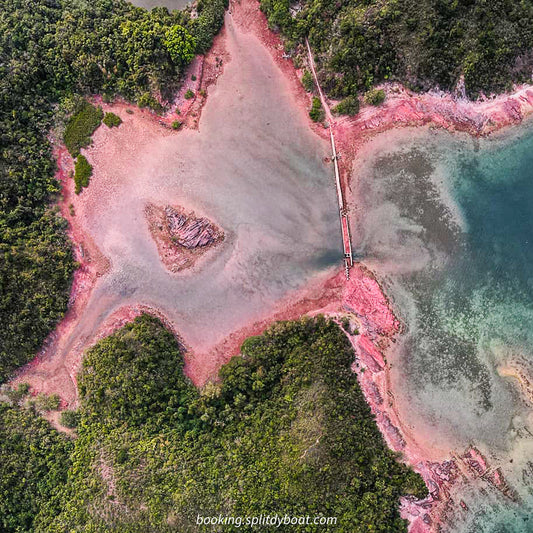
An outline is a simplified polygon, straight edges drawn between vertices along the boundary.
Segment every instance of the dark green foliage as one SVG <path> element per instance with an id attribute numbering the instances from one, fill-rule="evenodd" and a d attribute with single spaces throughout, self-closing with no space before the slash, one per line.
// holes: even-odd
<path id="1" fill-rule="evenodd" d="M 66 410 L 61 412 L 60 419 L 60 424 L 65 427 L 71 429 L 75 429 L 78 425 L 80 417 L 78 412 L 70 410 Z"/>
<path id="2" fill-rule="evenodd" d="M 172 122 L 172 125 L 171 125 L 174 130 L 178 130 L 182 127 L 183 123 L 181 121 L 177 120 L 176 120 Z"/>
<path id="3" fill-rule="evenodd" d="M 113 335 L 103 340 L 86 353 L 82 372 L 78 375 L 78 387 L 86 422 L 94 421 L 102 423 L 117 424 L 127 423 L 132 425 L 159 424 L 166 422 L 182 423 L 187 413 L 187 405 L 195 391 L 183 374 L 183 360 L 174 337 L 162 326 L 158 320 L 148 315 L 143 315 Z"/>
<path id="4" fill-rule="evenodd" d="M 70 461 L 70 456 L 73 446 L 64 436 L 51 429 L 48 423 L 32 411 L 17 407 L 11 407 L 4 403 L 0 403 L 0 528 L 3 533 L 14 533 L 33 532 L 40 513 L 51 515 L 59 513 L 60 509 L 54 503 L 56 495 L 62 491 L 66 482 Z"/>
<path id="5" fill-rule="evenodd" d="M 312 106 L 309 112 L 309 115 L 313 122 L 321 122 L 324 118 L 324 111 L 321 103 L 320 98 L 315 96 L 312 101 Z"/>
<path id="6" fill-rule="evenodd" d="M 189 89 L 185 92 L 184 97 L 186 99 L 190 99 L 194 97 L 194 92 L 191 90 Z"/>
<path id="7" fill-rule="evenodd" d="M 287 0 L 261 0 L 261 8 L 267 14 L 270 25 L 279 28 L 285 36 L 289 47 L 308 38 L 317 59 L 318 75 L 327 93 L 334 97 L 354 96 L 378 83 L 388 80 L 398 80 L 415 89 L 429 89 L 437 85 L 446 90 L 453 90 L 463 75 L 467 94 L 474 97 L 480 92 L 502 91 L 508 89 L 512 82 L 522 82 L 530 80 L 533 63 L 533 3 L 510 0 L 475 0 L 456 2 L 445 0 L 368 0 L 364 2 L 357 0 L 302 0 L 302 10 L 293 17 L 289 10 L 291 3 Z"/>
<path id="8" fill-rule="evenodd" d="M 64 142 L 71 155 L 75 158 L 79 153 L 80 149 L 88 146 L 91 142 L 91 136 L 101 123 L 103 116 L 102 108 L 93 106 L 90 102 L 84 101 L 81 107 L 69 120 L 65 129 L 64 138 Z"/>
<path id="9" fill-rule="evenodd" d="M 304 88 L 307 92 L 311 92 L 315 89 L 315 84 L 313 76 L 310 71 L 306 70 L 303 75 L 302 78 L 302 84 Z"/>
<path id="10" fill-rule="evenodd" d="M 89 185 L 89 181 L 92 174 L 92 167 L 84 156 L 80 154 L 77 158 L 75 165 L 75 171 L 74 175 L 75 185 L 75 193 L 80 194 L 83 187 L 87 187 Z"/>
<path id="11" fill-rule="evenodd" d="M 196 43 L 194 52 L 206 52 L 223 21 L 226 0 L 201 0 L 198 4 L 199 17 L 193 20 L 188 12 L 175 11 L 171 14 L 163 7 L 148 11 L 135 7 L 123 0 L 34 0 L 4 0 L 1 6 L 0 29 L 0 223 L 0 320 L 3 329 L 0 338 L 0 383 L 15 368 L 27 362 L 41 345 L 44 339 L 66 310 L 74 263 L 63 220 L 50 211 L 49 206 L 60 189 L 54 177 L 55 168 L 47 135 L 53 125 L 54 106 L 76 95 L 102 93 L 107 101 L 116 94 L 156 109 L 161 106 L 153 94 L 162 94 L 164 98 L 174 94 L 187 59 L 191 54 L 191 43 Z M 85 102 L 73 115 L 65 130 L 65 140 L 73 155 L 90 142 L 90 136 L 99 123 L 101 112 Z M 171 50 L 167 46 L 175 33 L 185 36 L 183 51 L 178 40 L 172 39 Z"/>
<path id="12" fill-rule="evenodd" d="M 338 114 L 343 114 L 352 116 L 358 114 L 360 106 L 358 98 L 355 96 L 348 96 L 341 101 L 338 105 L 336 105 L 333 111 Z"/>
<path id="13" fill-rule="evenodd" d="M 117 115 L 111 112 L 106 112 L 104 117 L 103 119 L 103 123 L 110 128 L 114 127 L 118 127 L 122 122 L 122 119 Z"/>
<path id="14" fill-rule="evenodd" d="M 375 106 L 379 106 L 380 104 L 384 102 L 386 96 L 384 90 L 380 89 L 371 89 L 365 93 L 364 98 L 365 103 Z"/>
<path id="15" fill-rule="evenodd" d="M 54 214 L 37 207 L 33 210 L 21 206 L 13 211 L 0 213 L 0 291 L 2 295 L 0 299 L 0 317 L 2 321 L 2 333 L 0 337 L 0 381 L 4 380 L 8 373 L 18 366 L 26 363 L 37 351 L 45 337 L 63 315 L 66 309 L 74 264 L 70 246 L 64 231 L 65 221 Z M 24 175 L 25 170 L 14 164 L 19 176 Z"/>
<path id="16" fill-rule="evenodd" d="M 249 338 L 242 346 L 242 357 L 233 359 L 220 370 L 221 383 L 207 385 L 200 394 L 183 375 L 183 362 L 174 337 L 155 319 L 144 315 L 90 350 L 79 379 L 81 414 L 68 482 L 49 510 L 41 510 L 36 531 L 50 533 L 69 531 L 180 532 L 207 531 L 196 525 L 197 514 L 250 516 L 268 513 L 337 516 L 338 524 L 319 531 L 405 533 L 407 523 L 399 517 L 398 500 L 401 494 L 425 495 L 426 489 L 420 477 L 401 464 L 385 444 L 351 370 L 354 355 L 350 345 L 338 326 L 322 317 L 275 324 L 262 336 Z M 229 525 L 222 531 L 235 532 L 243 530 Z M 303 527 L 291 527 L 291 531 L 309 531 Z M 265 526 L 265 531 L 279 531 Z M 61 511 L 52 513 L 59 504 Z"/>

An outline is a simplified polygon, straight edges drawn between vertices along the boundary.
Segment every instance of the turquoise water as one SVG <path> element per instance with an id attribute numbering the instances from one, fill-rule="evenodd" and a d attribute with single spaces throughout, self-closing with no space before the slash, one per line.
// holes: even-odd
<path id="1" fill-rule="evenodd" d="M 374 141 L 356 167 L 353 233 L 359 255 L 379 273 L 406 328 L 392 354 L 394 387 L 403 419 L 438 450 L 460 453 L 473 444 L 485 454 L 492 466 L 501 468 L 509 484 L 519 496 L 520 504 L 513 503 L 484 481 L 476 480 L 460 494 L 471 510 L 467 513 L 458 508 L 447 530 L 465 532 L 533 532 L 533 520 L 527 521 L 533 502 L 533 396 L 528 396 L 515 378 L 501 375 L 503 367 L 515 367 L 533 382 L 533 127 L 523 127 L 486 141 L 425 130 L 387 133 Z"/>

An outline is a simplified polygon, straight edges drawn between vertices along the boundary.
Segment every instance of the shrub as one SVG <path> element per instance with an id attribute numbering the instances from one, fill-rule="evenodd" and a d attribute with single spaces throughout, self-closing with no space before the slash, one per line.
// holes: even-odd
<path id="1" fill-rule="evenodd" d="M 301 81 L 304 88 L 307 92 L 312 92 L 314 88 L 314 80 L 313 76 L 310 71 L 306 70 L 303 75 Z"/>
<path id="2" fill-rule="evenodd" d="M 89 181 L 92 174 L 92 167 L 88 161 L 87 161 L 86 157 L 80 154 L 77 159 L 75 165 L 75 172 L 74 176 L 75 184 L 75 190 L 76 194 L 80 193 L 83 187 L 87 187 L 89 185 Z"/>
<path id="3" fill-rule="evenodd" d="M 81 148 L 87 147 L 91 142 L 91 136 L 101 123 L 103 116 L 103 112 L 100 107 L 96 107 L 84 100 L 80 108 L 70 119 L 67 124 L 64 134 L 64 142 L 71 155 L 75 158 L 79 153 Z"/>
<path id="4" fill-rule="evenodd" d="M 30 388 L 29 383 L 20 383 L 16 389 L 7 388 L 6 394 L 13 404 L 18 404 L 24 398 L 28 395 Z"/>
<path id="5" fill-rule="evenodd" d="M 121 118 L 117 115 L 111 112 L 107 112 L 104 117 L 103 119 L 103 123 L 110 128 L 114 127 L 118 127 L 122 122 Z"/>
<path id="6" fill-rule="evenodd" d="M 185 92 L 184 97 L 186 99 L 190 99 L 194 97 L 194 92 L 191 90 L 189 89 Z"/>
<path id="7" fill-rule="evenodd" d="M 337 114 L 342 114 L 351 116 L 356 115 L 359 111 L 360 106 L 358 98 L 353 96 L 349 96 L 344 99 L 335 107 L 333 111 Z"/>
<path id="8" fill-rule="evenodd" d="M 384 102 L 385 98 L 385 93 L 383 89 L 371 89 L 365 93 L 364 99 L 365 103 L 375 106 L 377 106 Z"/>
<path id="9" fill-rule="evenodd" d="M 193 74 L 191 77 L 192 82 L 193 81 L 196 81 L 197 79 L 196 75 Z"/>
<path id="10" fill-rule="evenodd" d="M 321 122 L 324 118 L 324 111 L 321 103 L 320 98 L 319 98 L 315 96 L 313 98 L 311 110 L 309 111 L 309 115 L 313 122 Z"/>
<path id="11" fill-rule="evenodd" d="M 162 108 L 161 104 L 157 100 L 157 99 L 153 97 L 151 93 L 145 92 L 138 98 L 137 103 L 140 108 L 144 108 L 147 107 L 155 111 L 160 111 Z"/>
<path id="12" fill-rule="evenodd" d="M 36 397 L 34 403 L 36 408 L 41 411 L 48 411 L 57 410 L 59 407 L 61 399 L 57 394 L 47 395 L 44 393 L 39 393 Z"/>
<path id="13" fill-rule="evenodd" d="M 178 130 L 182 127 L 183 123 L 181 121 L 177 120 L 176 120 L 172 122 L 172 127 L 174 130 Z"/>
<path id="14" fill-rule="evenodd" d="M 60 419 L 60 424 L 67 428 L 73 429 L 77 427 L 79 422 L 79 414 L 77 411 L 68 410 L 61 412 Z"/>

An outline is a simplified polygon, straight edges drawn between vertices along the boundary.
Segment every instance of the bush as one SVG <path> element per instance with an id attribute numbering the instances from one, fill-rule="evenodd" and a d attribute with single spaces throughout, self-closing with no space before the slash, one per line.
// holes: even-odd
<path id="1" fill-rule="evenodd" d="M 191 90 L 189 89 L 185 92 L 184 97 L 186 99 L 190 99 L 194 97 L 194 92 Z"/>
<path id="2" fill-rule="evenodd" d="M 155 97 L 153 97 L 151 93 L 145 92 L 138 98 L 137 103 L 140 108 L 145 108 L 147 107 L 155 111 L 161 111 L 162 107 L 161 105 Z"/>
<path id="3" fill-rule="evenodd" d="M 103 119 L 103 123 L 110 128 L 114 127 L 118 127 L 122 122 L 121 118 L 117 115 L 111 112 L 107 112 L 104 117 Z"/>
<path id="4" fill-rule="evenodd" d="M 365 103 L 375 106 L 377 106 L 383 103 L 385 99 L 385 93 L 383 89 L 373 89 L 366 92 L 364 98 Z"/>
<path id="5" fill-rule="evenodd" d="M 67 428 L 73 429 L 77 427 L 79 422 L 80 417 L 78 411 L 67 410 L 61 412 L 60 419 L 60 424 Z"/>
<path id="6" fill-rule="evenodd" d="M 358 98 L 353 96 L 348 96 L 339 103 L 333 110 L 337 114 L 344 115 L 348 115 L 352 116 L 357 114 L 359 112 L 360 106 Z"/>
<path id="7" fill-rule="evenodd" d="M 13 404 L 18 404 L 29 394 L 30 387 L 28 383 L 20 383 L 16 389 L 7 388 L 6 393 L 8 397 Z"/>
<path id="8" fill-rule="evenodd" d="M 59 408 L 61 400 L 57 394 L 47 395 L 44 393 L 39 393 L 35 398 L 34 403 L 35 407 L 41 411 L 49 411 L 56 410 Z"/>
<path id="9" fill-rule="evenodd" d="M 178 130 L 182 127 L 183 123 L 181 121 L 177 120 L 176 120 L 172 122 L 172 127 L 174 130 Z"/>
<path id="10" fill-rule="evenodd" d="M 313 76 L 310 71 L 306 70 L 303 75 L 301 81 L 304 88 L 307 92 L 311 92 L 314 90 L 315 86 L 314 80 Z"/>
<path id="11" fill-rule="evenodd" d="M 87 161 L 86 157 L 80 154 L 77 158 L 75 165 L 75 172 L 74 176 L 75 184 L 75 193 L 80 194 L 83 187 L 87 187 L 89 185 L 89 181 L 92 174 L 92 167 L 88 161 Z"/>
<path id="12" fill-rule="evenodd" d="M 103 112 L 100 107 L 96 107 L 84 100 L 81 107 L 70 119 L 67 124 L 64 134 L 64 142 L 71 155 L 75 158 L 79 153 L 81 148 L 87 147 L 91 142 L 91 136 L 101 123 L 103 116 Z"/>
<path id="13" fill-rule="evenodd" d="M 320 98 L 315 96 L 313 98 L 311 110 L 309 111 L 309 115 L 313 122 L 321 122 L 324 118 L 324 111 L 321 103 Z"/>

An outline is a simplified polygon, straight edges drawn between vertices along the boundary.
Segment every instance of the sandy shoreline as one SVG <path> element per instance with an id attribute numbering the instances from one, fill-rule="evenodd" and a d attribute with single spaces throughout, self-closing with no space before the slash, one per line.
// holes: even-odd
<path id="1" fill-rule="evenodd" d="M 198 386 L 216 375 L 218 368 L 239 351 L 240 345 L 248 336 L 261 333 L 272 321 L 298 318 L 304 314 L 324 313 L 334 317 L 347 315 L 360 335 L 348 335 L 357 355 L 354 367 L 363 391 L 389 446 L 402 454 L 402 458 L 422 474 L 430 490 L 430 496 L 421 503 L 403 499 L 401 504 L 402 516 L 409 519 L 411 532 L 436 532 L 450 504 L 450 494 L 459 483 L 483 476 L 490 483 L 505 492 L 507 487 L 499 471 L 491 469 L 477 450 L 468 450 L 460 457 L 445 457 L 424 445 L 423 435 L 413 435 L 402 423 L 396 409 L 389 373 L 389 365 L 383 354 L 401 328 L 375 276 L 362 265 L 354 265 L 348 283 L 344 278 L 339 257 L 339 271 L 316 279 L 303 290 L 294 292 L 279 302 L 274 313 L 267 319 L 244 324 L 207 353 L 186 353 L 186 373 Z M 521 86 L 511 95 L 503 95 L 480 102 L 467 102 L 442 93 L 414 94 L 395 84 L 386 87 L 388 100 L 379 108 L 365 106 L 355 118 L 342 117 L 335 119 L 335 134 L 342 156 L 339 161 L 347 203 L 353 203 L 350 188 L 354 160 L 371 137 L 393 128 L 423 125 L 482 136 L 519 123 L 533 111 L 533 87 Z M 61 213 L 69 223 L 69 233 L 80 268 L 75 272 L 68 312 L 33 361 L 20 370 L 13 382 L 29 382 L 33 392 L 59 393 L 68 407 L 77 406 L 76 375 L 81 365 L 84 346 L 84 338 L 62 360 L 52 357 L 82 315 L 96 281 L 108 271 L 110 263 L 91 240 L 75 213 L 77 205 L 73 181 L 69 176 L 74 164 L 64 146 L 56 145 L 54 154 L 58 162 L 57 178 L 62 184 L 63 197 L 59 204 Z M 176 119 L 183 123 L 182 129 L 198 129 L 201 112 L 211 86 L 223 72 L 224 66 L 231 59 L 225 45 L 226 33 L 225 27 L 216 38 L 212 50 L 204 57 L 197 57 L 189 68 L 184 85 L 168 113 L 162 117 L 136 109 L 134 110 L 169 128 Z M 255 34 L 272 57 L 288 81 L 292 95 L 314 132 L 324 138 L 328 135 L 326 129 L 307 118 L 311 95 L 305 92 L 299 80 L 299 73 L 285 56 L 280 37 L 268 29 L 266 19 L 255 0 L 243 0 L 229 5 L 233 20 L 242 30 Z M 161 312 L 147 305 L 123 306 L 106 319 L 93 338 L 91 344 L 109 334 L 143 312 L 149 312 L 162 318 L 179 335 Z M 112 106 L 103 103 L 103 108 L 128 110 L 133 107 L 118 101 Z M 187 89 L 195 93 L 194 98 L 184 99 Z"/>

